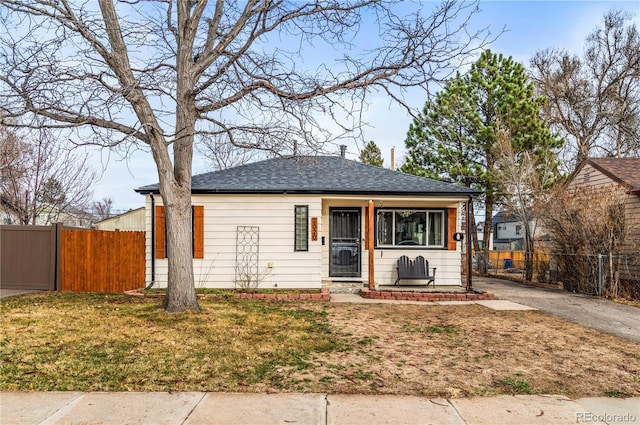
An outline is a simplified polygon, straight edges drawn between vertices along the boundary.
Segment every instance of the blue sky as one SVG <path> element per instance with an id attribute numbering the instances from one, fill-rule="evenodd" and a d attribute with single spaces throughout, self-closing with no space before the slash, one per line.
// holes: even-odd
<path id="1" fill-rule="evenodd" d="M 640 27 L 640 1 L 535 1 L 481 1 L 480 6 L 481 10 L 472 23 L 478 27 L 488 26 L 495 33 L 506 30 L 490 47 L 495 52 L 510 56 L 527 66 L 529 60 L 537 50 L 554 47 L 581 54 L 586 35 L 602 22 L 602 17 L 609 9 L 622 9 L 633 13 L 636 25 Z M 143 205 L 144 198 L 132 190 L 137 187 L 157 182 L 157 176 L 151 155 L 141 152 L 134 154 L 130 161 L 136 167 L 128 166 L 126 162 L 116 160 L 113 156 L 107 162 L 108 152 L 102 152 L 102 160 L 98 160 L 101 154 L 94 154 L 96 168 L 103 170 L 101 181 L 94 187 L 94 198 L 112 197 L 116 210 L 135 208 Z M 370 99 L 370 105 L 364 119 L 373 124 L 365 129 L 365 140 L 374 140 L 381 149 L 385 160 L 385 166 L 389 167 L 390 149 L 395 146 L 397 166 L 401 164 L 404 152 L 404 139 L 412 118 L 405 111 L 390 104 L 389 99 L 379 96 Z M 407 101 L 416 108 L 421 108 L 425 100 L 424 95 L 416 91 L 408 94 Z M 197 158 L 194 162 L 194 174 L 209 171 L 205 163 Z M 349 156 L 357 158 L 359 144 L 355 143 L 348 145 Z"/>

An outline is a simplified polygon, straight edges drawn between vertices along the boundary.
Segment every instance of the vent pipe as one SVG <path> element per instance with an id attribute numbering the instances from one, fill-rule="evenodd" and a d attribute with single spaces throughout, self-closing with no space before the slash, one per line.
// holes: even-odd
<path id="1" fill-rule="evenodd" d="M 391 155 L 390 168 L 391 170 L 395 170 L 395 148 L 391 148 Z"/>
<path id="2" fill-rule="evenodd" d="M 346 150 L 347 146 L 345 145 L 340 145 L 340 155 L 342 159 L 345 159 L 346 154 Z"/>

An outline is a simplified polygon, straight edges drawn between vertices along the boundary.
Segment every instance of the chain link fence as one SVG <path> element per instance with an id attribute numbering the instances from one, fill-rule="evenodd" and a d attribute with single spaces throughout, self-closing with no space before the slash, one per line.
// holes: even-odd
<path id="1" fill-rule="evenodd" d="M 623 297 L 633 299 L 640 299 L 640 253 L 619 255 L 552 253 L 545 251 L 536 251 L 533 255 L 533 282 L 549 284 L 562 284 L 565 290 L 591 295 L 611 297 Z M 488 261 L 487 273 L 489 276 L 525 280 L 525 251 L 490 251 L 488 256 L 485 260 L 482 252 L 475 253 L 473 257 L 474 268 L 476 272 L 481 261 Z"/>

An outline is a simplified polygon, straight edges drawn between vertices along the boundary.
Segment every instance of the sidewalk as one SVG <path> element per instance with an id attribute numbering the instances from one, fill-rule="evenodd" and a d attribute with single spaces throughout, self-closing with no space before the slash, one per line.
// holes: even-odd
<path id="1" fill-rule="evenodd" d="M 572 400 L 564 396 L 546 395 L 530 395 L 443 399 L 412 396 L 366 395 L 340 395 L 284 393 L 278 394 L 189 392 L 184 393 L 98 392 L 0 392 L 0 425 L 118 424 L 143 425 L 167 424 L 194 425 L 199 424 L 222 425 L 318 424 L 322 425 L 431 424 L 442 425 L 547 424 L 551 425 L 574 424 L 640 424 L 640 398 L 587 398 Z M 468 301 L 446 301 L 418 304 L 479 304 L 495 310 L 530 310 L 536 307 L 505 300 Z M 412 301 L 367 300 L 353 294 L 332 294 L 331 302 L 385 303 L 412 304 Z"/>
<path id="2" fill-rule="evenodd" d="M 590 398 L 571 400 L 562 396 L 504 396 L 480 398 L 436 399 L 408 396 L 386 396 L 303 394 L 206 393 L 202 392 L 178 393 L 149 393 L 13 392 L 0 392 L 0 423 L 4 425 L 104 424 L 157 425 L 163 424 L 258 425 L 285 424 L 317 425 L 435 424 L 442 425 L 547 424 L 551 425 L 574 424 L 640 424 L 640 399 Z"/>

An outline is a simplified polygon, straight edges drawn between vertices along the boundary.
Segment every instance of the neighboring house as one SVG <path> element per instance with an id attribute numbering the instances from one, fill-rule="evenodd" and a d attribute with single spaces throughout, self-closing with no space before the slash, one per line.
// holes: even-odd
<path id="1" fill-rule="evenodd" d="M 637 255 L 640 238 L 640 158 L 587 158 L 569 178 L 565 185 L 568 190 L 585 186 L 613 190 L 622 186 L 622 194 L 625 207 L 625 239 L 627 244 L 626 251 Z M 640 266 L 636 265 L 636 275 L 640 274 Z"/>
<path id="2" fill-rule="evenodd" d="M 68 208 L 63 210 L 51 205 L 40 205 L 38 208 L 38 213 L 36 217 L 35 225 L 49 225 L 55 223 L 60 223 L 70 227 L 89 228 L 93 226 L 93 216 L 87 212 L 77 209 Z M 0 224 L 7 225 L 21 225 L 19 212 L 9 204 L 5 202 L 0 202 Z"/>
<path id="3" fill-rule="evenodd" d="M 223 288 L 244 286 L 249 282 L 264 288 L 319 288 L 323 285 L 392 285 L 396 279 L 396 262 L 402 254 L 413 258 L 422 254 L 437 271 L 435 285 L 461 285 L 461 244 L 454 241 L 454 233 L 459 232 L 461 204 L 477 193 L 470 189 L 348 160 L 343 157 L 293 157 L 272 159 L 194 176 L 192 182 L 194 275 L 196 286 Z M 157 184 L 135 189 L 146 197 L 147 249 L 147 278 L 161 288 L 167 283 L 166 245 L 164 211 Z"/>
<path id="4" fill-rule="evenodd" d="M 145 222 L 145 207 L 141 207 L 97 222 L 96 221 L 95 226 L 98 230 L 111 230 L 134 231 L 146 231 Z"/>
<path id="5" fill-rule="evenodd" d="M 493 228 L 493 241 L 492 250 L 525 250 L 525 234 L 524 223 L 518 218 L 512 215 L 508 215 L 503 212 L 499 212 L 492 218 Z M 532 229 L 534 229 L 532 224 Z"/>
<path id="6" fill-rule="evenodd" d="M 0 224 L 3 225 L 19 224 L 18 215 L 13 205 L 0 194 Z"/>
<path id="7" fill-rule="evenodd" d="M 480 222 L 476 222 L 477 234 L 478 241 L 479 245 L 479 247 L 481 250 L 484 246 L 485 240 L 484 242 L 485 237 L 484 230 L 484 221 L 478 221 Z M 492 232 L 489 238 L 489 248 L 491 251 L 493 244 L 494 232 L 492 230 Z"/>

